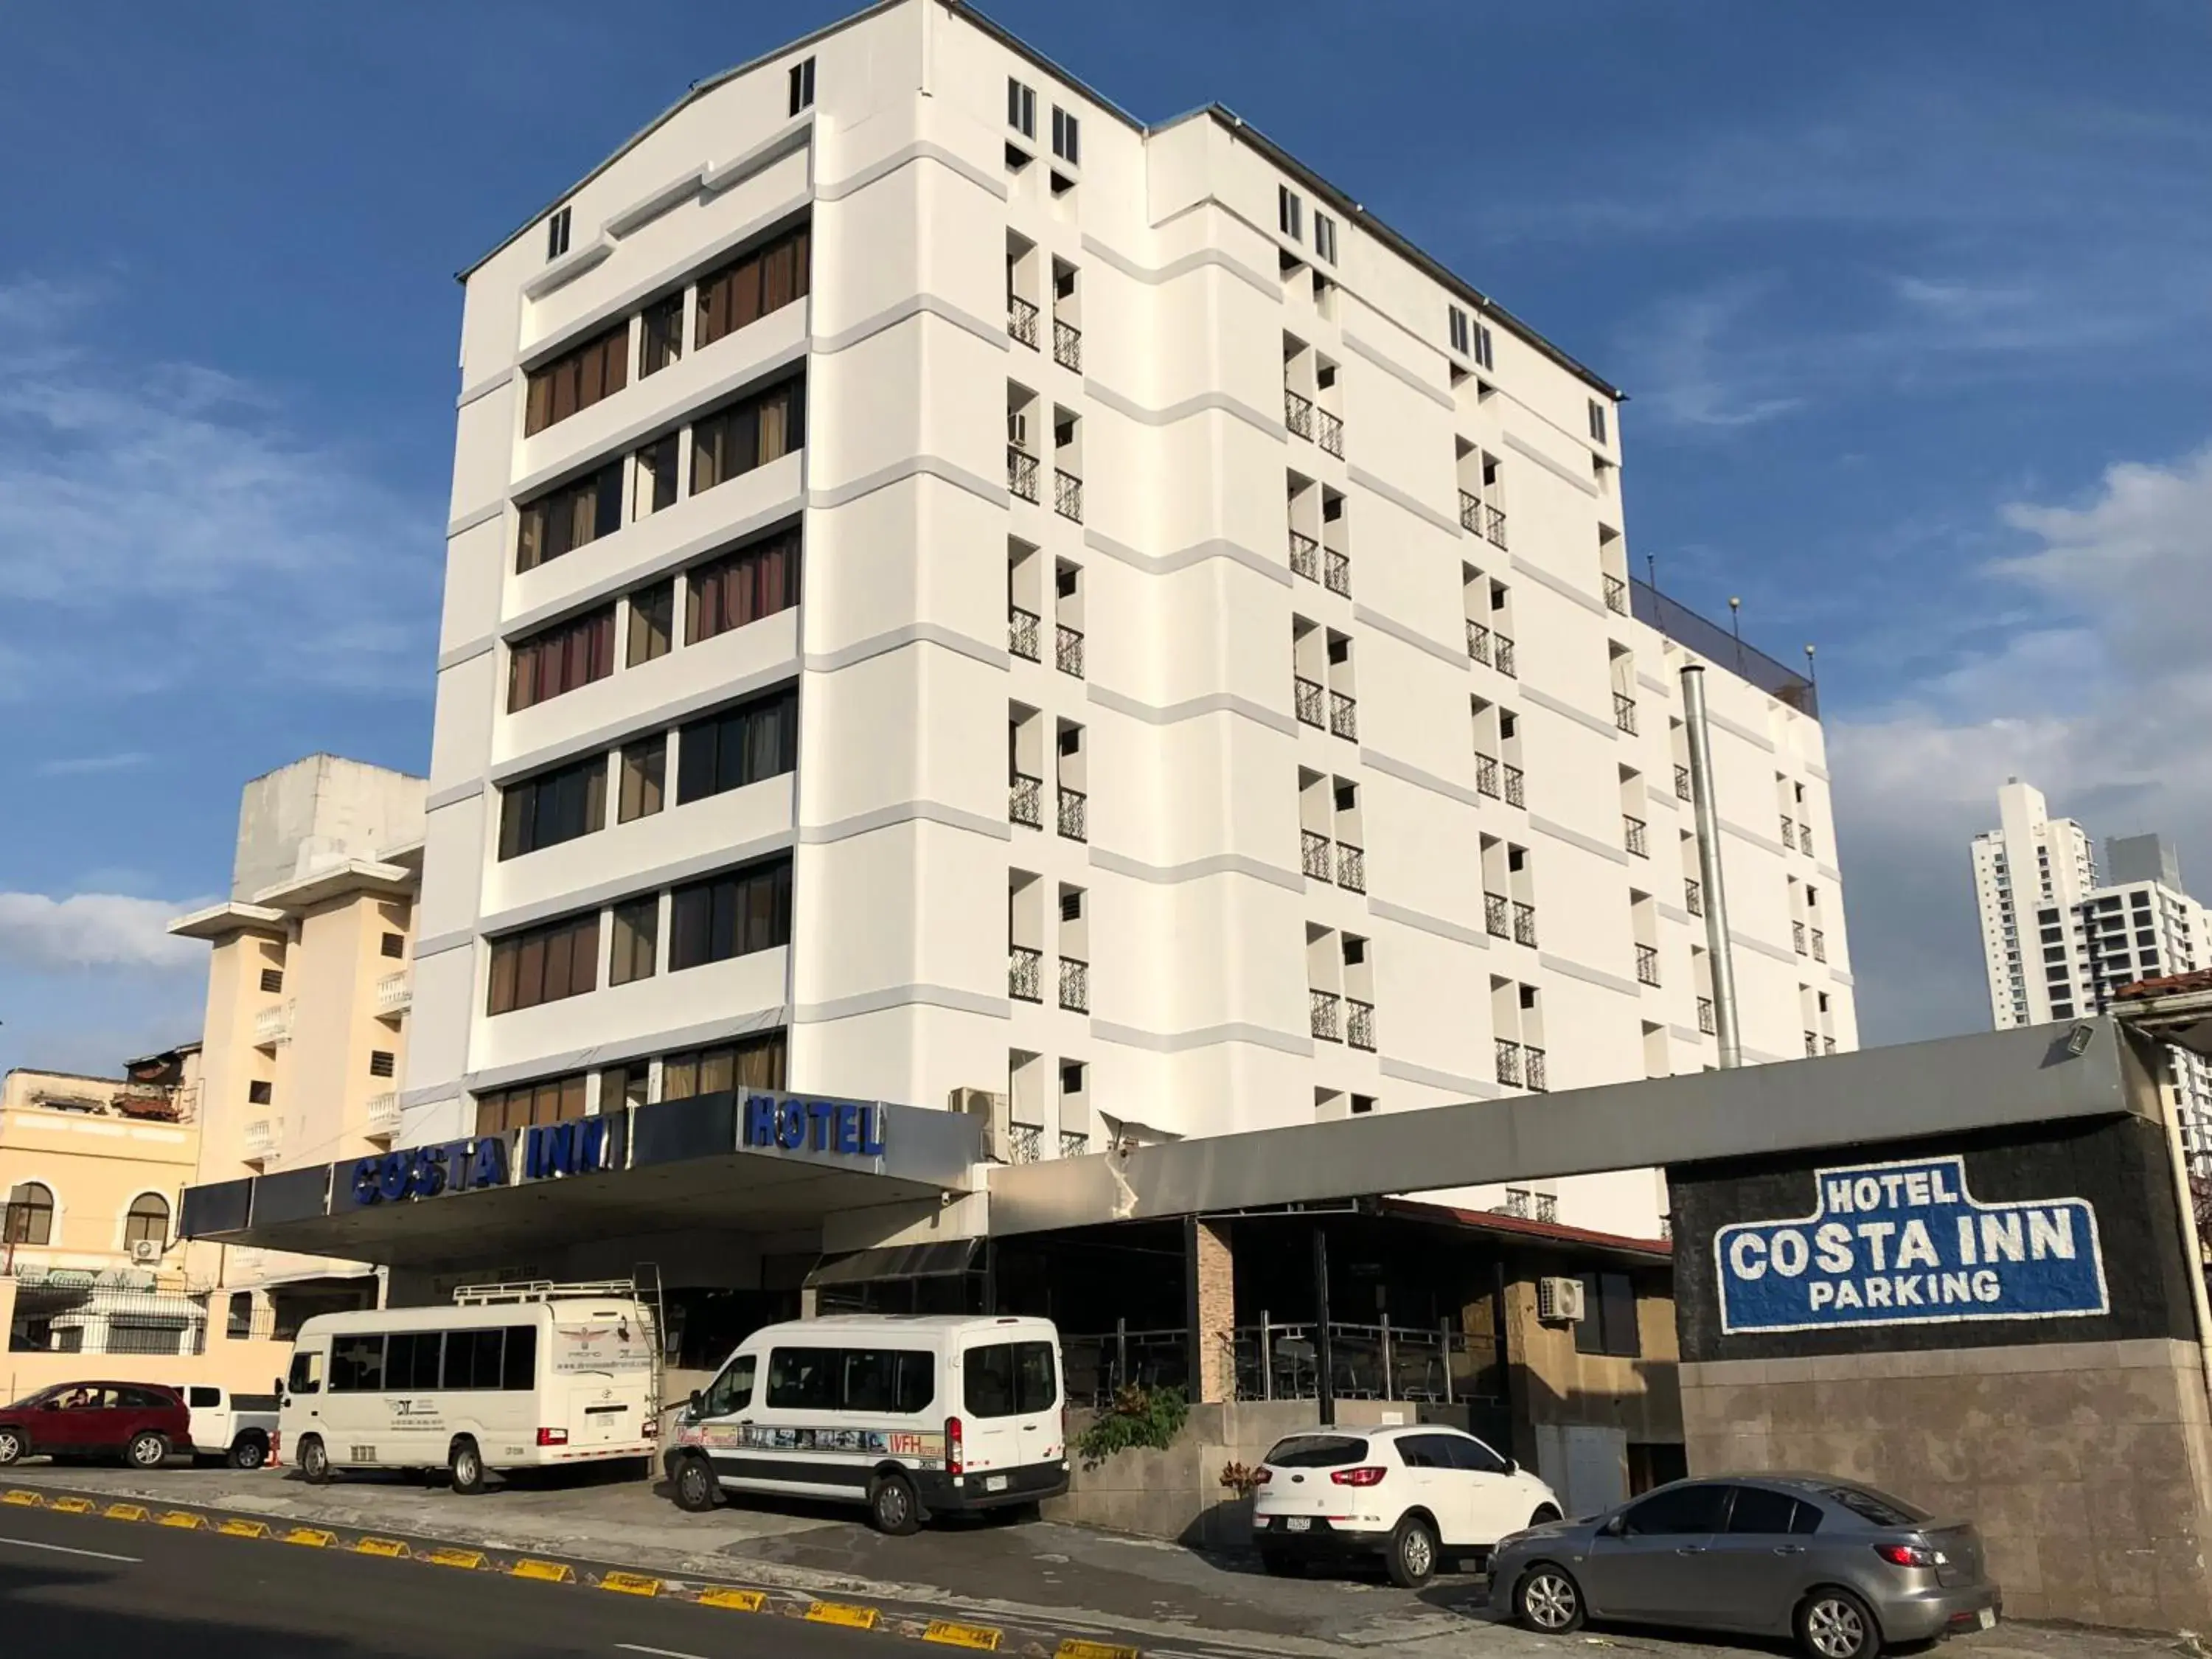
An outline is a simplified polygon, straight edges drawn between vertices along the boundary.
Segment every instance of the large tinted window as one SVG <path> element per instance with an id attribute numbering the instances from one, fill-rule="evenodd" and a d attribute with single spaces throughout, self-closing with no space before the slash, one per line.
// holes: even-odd
<path id="1" fill-rule="evenodd" d="M 622 507 L 622 465 L 618 459 L 580 479 L 574 480 L 520 507 L 516 569 L 524 573 L 620 528 Z"/>
<path id="2" fill-rule="evenodd" d="M 1574 1329 L 1577 1352 L 1638 1358 L 1641 1351 L 1633 1284 L 1628 1275 L 1618 1273 L 1586 1273 L 1583 1275 L 1584 1314 Z"/>
<path id="3" fill-rule="evenodd" d="M 798 602 L 800 539 L 796 529 L 693 568 L 689 574 L 690 602 L 687 607 L 686 643 L 694 643 L 788 609 Z"/>
<path id="4" fill-rule="evenodd" d="M 592 404 L 623 387 L 626 379 L 629 327 L 628 319 L 526 374 L 526 435 L 531 435 Z"/>
<path id="5" fill-rule="evenodd" d="M 538 1329 L 532 1325 L 521 1325 L 505 1328 L 501 1386 L 507 1390 L 530 1390 L 535 1388 Z"/>
<path id="6" fill-rule="evenodd" d="M 442 1333 L 397 1334 L 387 1338 L 384 1388 L 394 1391 L 432 1391 L 440 1386 L 441 1357 L 443 1340 Z"/>
<path id="7" fill-rule="evenodd" d="M 1340 1436 L 1308 1435 L 1291 1437 L 1277 1443 L 1267 1455 L 1264 1462 L 1275 1467 L 1295 1468 L 1322 1468 L 1360 1465 L 1368 1460 L 1369 1443 L 1364 1438 Z"/>
<path id="8" fill-rule="evenodd" d="M 210 1387 L 194 1386 L 188 1389 L 188 1404 L 195 1409 L 220 1407 L 222 1402 L 221 1389 Z"/>
<path id="9" fill-rule="evenodd" d="M 800 225 L 699 280 L 695 340 L 702 348 L 807 294 L 809 283 L 809 227 Z"/>
<path id="10" fill-rule="evenodd" d="M 678 800 L 684 804 L 793 771 L 796 764 L 796 691 L 791 688 L 683 726 L 678 738 Z"/>
<path id="11" fill-rule="evenodd" d="M 1047 1411 L 1057 1405 L 1058 1393 L 1055 1358 L 1051 1343 L 1017 1342 L 988 1345 L 968 1350 L 963 1357 L 965 1409 L 975 1418 L 992 1418 Z"/>
<path id="12" fill-rule="evenodd" d="M 733 1360 L 702 1395 L 700 1415 L 703 1418 L 722 1417 L 749 1407 L 751 1401 L 757 1363 L 754 1355 L 743 1355 Z"/>
<path id="13" fill-rule="evenodd" d="M 846 1353 L 842 1407 L 851 1411 L 892 1413 L 915 1413 L 928 1408 L 935 1395 L 934 1355 L 922 1351 L 856 1350 Z"/>
<path id="14" fill-rule="evenodd" d="M 501 1386 L 504 1330 L 496 1328 L 448 1332 L 445 1344 L 442 1386 L 448 1390 L 495 1389 Z"/>
<path id="15" fill-rule="evenodd" d="M 1711 1533 L 1720 1529 L 1728 1488 L 1717 1484 L 1693 1484 L 1667 1489 L 1635 1505 L 1626 1512 L 1624 1530 L 1630 1535 L 1676 1534 Z"/>
<path id="16" fill-rule="evenodd" d="M 773 461 L 803 447 L 805 418 L 805 382 L 795 379 L 742 399 L 694 423 L 690 493 L 695 495 Z"/>
<path id="17" fill-rule="evenodd" d="M 594 755 L 586 760 L 510 785 L 503 791 L 498 857 L 505 860 L 598 831 L 604 826 L 607 767 L 605 755 Z"/>
<path id="18" fill-rule="evenodd" d="M 492 940 L 489 970 L 488 1013 L 496 1015 L 592 992 L 596 988 L 599 914 L 596 910 Z"/>
<path id="19" fill-rule="evenodd" d="M 332 1392 L 369 1391 L 380 1389 L 384 1385 L 384 1336 L 380 1334 L 355 1334 L 336 1337 L 332 1346 L 330 1385 Z"/>
<path id="20" fill-rule="evenodd" d="M 707 881 L 674 889 L 672 904 L 669 958 L 672 972 L 788 944 L 791 927 L 791 864 L 786 857 Z"/>
<path id="21" fill-rule="evenodd" d="M 1825 1489 L 1822 1494 L 1877 1527 L 1907 1527 L 1918 1525 L 1930 1518 L 1929 1514 L 1891 1495 L 1869 1488 L 1840 1486 Z"/>
<path id="22" fill-rule="evenodd" d="M 510 654 L 508 711 L 516 713 L 605 677 L 613 672 L 615 606 L 610 604 L 514 642 Z"/>
<path id="23" fill-rule="evenodd" d="M 1492 1474 L 1504 1474 L 1507 1468 L 1506 1461 L 1484 1443 L 1468 1436 L 1453 1435 L 1447 1437 L 1452 1467 L 1467 1472 Z"/>
<path id="24" fill-rule="evenodd" d="M 843 1353 L 839 1350 L 825 1348 L 777 1348 L 771 1352 L 764 1404 L 770 1408 L 824 1411 L 837 1409 Z"/>
<path id="25" fill-rule="evenodd" d="M 1439 1435 L 1413 1435 L 1398 1437 L 1394 1443 L 1399 1461 L 1404 1467 L 1432 1469 L 1448 1469 L 1455 1467 L 1449 1437 Z"/>
<path id="26" fill-rule="evenodd" d="M 1796 1499 L 1787 1494 L 1764 1488 L 1744 1486 L 1736 1488 L 1727 1530 L 1733 1534 L 1785 1534 L 1794 1531 L 1795 1513 L 1801 1506 Z"/>

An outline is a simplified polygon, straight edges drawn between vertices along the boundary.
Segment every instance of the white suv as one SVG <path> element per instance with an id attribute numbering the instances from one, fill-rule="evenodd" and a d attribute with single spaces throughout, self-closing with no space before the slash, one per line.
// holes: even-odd
<path id="1" fill-rule="evenodd" d="M 1561 1506 L 1550 1487 L 1477 1438 L 1454 1427 L 1425 1425 L 1310 1432 L 1291 1436 L 1272 1448 L 1260 1471 L 1254 1516 L 1254 1537 L 1267 1571 L 1280 1575 L 1300 1572 L 1308 1563 L 1382 1556 L 1395 1584 L 1410 1589 L 1425 1583 L 1448 1558 L 1486 1555 L 1501 1538 L 1534 1525 L 1562 1518 Z"/>

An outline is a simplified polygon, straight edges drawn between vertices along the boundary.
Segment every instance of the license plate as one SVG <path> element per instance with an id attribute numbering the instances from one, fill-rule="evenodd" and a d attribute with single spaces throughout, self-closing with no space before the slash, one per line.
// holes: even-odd
<path id="1" fill-rule="evenodd" d="M 1997 1616 L 1992 1608 L 1984 1608 L 1978 1611 L 1978 1627 L 1984 1631 L 1994 1627 L 1997 1621 Z"/>
<path id="2" fill-rule="evenodd" d="M 1302 1533 L 1310 1530 L 1310 1522 L 1307 1517 L 1288 1517 L 1284 1522 L 1285 1529 L 1289 1532 Z"/>
<path id="3" fill-rule="evenodd" d="M 1009 1486 L 1009 1477 L 1006 1475 L 993 1475 L 986 1478 L 986 1492 L 1000 1492 L 1006 1490 Z"/>

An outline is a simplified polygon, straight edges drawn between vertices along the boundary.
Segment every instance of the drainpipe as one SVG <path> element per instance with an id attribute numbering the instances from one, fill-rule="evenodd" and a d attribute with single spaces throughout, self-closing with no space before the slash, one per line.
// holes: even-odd
<path id="1" fill-rule="evenodd" d="M 1690 663 L 1680 672 L 1701 881 L 1721 1069 L 1739 1068 L 1742 1060 L 1731 946 L 1728 924 L 1702 665 Z"/>

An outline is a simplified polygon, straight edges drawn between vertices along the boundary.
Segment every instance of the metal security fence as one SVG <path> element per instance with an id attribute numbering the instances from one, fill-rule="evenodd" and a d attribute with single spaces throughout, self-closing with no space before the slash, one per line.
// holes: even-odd
<path id="1" fill-rule="evenodd" d="M 209 1297 L 182 1293 L 100 1285 L 76 1286 L 49 1280 L 20 1283 L 9 1333 L 9 1352 L 183 1357 L 205 1353 L 210 1318 Z"/>

